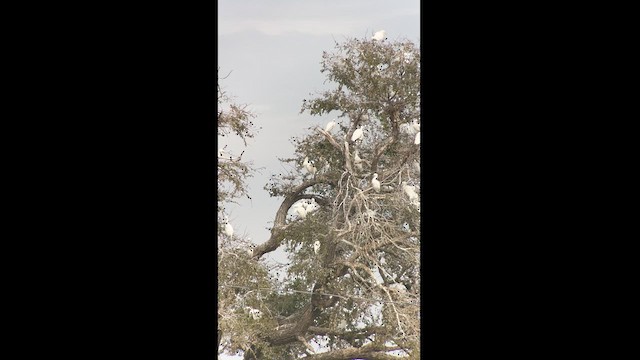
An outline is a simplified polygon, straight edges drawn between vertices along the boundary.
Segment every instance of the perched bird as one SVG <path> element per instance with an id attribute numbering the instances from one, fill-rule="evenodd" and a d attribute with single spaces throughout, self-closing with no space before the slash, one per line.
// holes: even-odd
<path id="1" fill-rule="evenodd" d="M 309 200 L 308 199 L 302 201 L 300 206 L 305 210 L 307 216 L 309 214 L 315 210 L 315 199 Z"/>
<path id="2" fill-rule="evenodd" d="M 314 246 L 314 253 L 317 254 L 321 246 L 321 245 L 320 241 L 315 241 Z"/>
<path id="3" fill-rule="evenodd" d="M 359 157 L 358 150 L 355 150 L 354 155 L 354 163 L 360 172 L 361 170 L 362 172 L 362 164 L 363 160 Z"/>
<path id="4" fill-rule="evenodd" d="M 262 316 L 262 312 L 258 309 L 256 309 L 250 308 L 249 312 L 252 316 L 254 320 L 259 320 Z"/>
<path id="5" fill-rule="evenodd" d="M 362 126 L 357 129 L 356 129 L 352 135 L 351 140 L 354 141 L 355 141 L 362 138 L 363 136 L 363 131 Z"/>
<path id="6" fill-rule="evenodd" d="M 421 144 L 420 143 L 420 132 L 418 132 L 415 137 L 414 143 L 417 145 Z"/>
<path id="7" fill-rule="evenodd" d="M 218 157 L 223 157 L 224 153 L 224 152 L 223 148 L 219 148 L 218 155 Z"/>
<path id="8" fill-rule="evenodd" d="M 223 230 L 224 234 L 228 236 L 228 237 L 232 237 L 234 231 L 232 225 L 227 222 L 229 221 L 225 221 L 224 229 Z"/>
<path id="9" fill-rule="evenodd" d="M 354 155 L 354 163 L 361 163 L 362 161 L 362 160 L 359 156 L 358 150 L 355 150 Z"/>
<path id="10" fill-rule="evenodd" d="M 310 174 L 315 175 L 315 174 L 317 170 L 313 163 L 308 160 L 308 157 L 305 157 L 303 164 L 306 169 Z"/>
<path id="11" fill-rule="evenodd" d="M 300 203 L 299 203 L 295 205 L 295 210 L 296 212 L 300 218 L 305 219 L 307 214 L 306 206 L 305 206 Z"/>
<path id="12" fill-rule="evenodd" d="M 419 197 L 415 190 L 415 186 L 411 186 L 407 185 L 406 181 L 404 181 L 401 183 L 403 191 L 405 192 L 411 201 L 414 201 L 419 199 Z"/>
<path id="13" fill-rule="evenodd" d="M 379 30 L 381 31 L 377 31 L 372 37 L 372 39 L 378 41 L 382 41 L 382 40 L 386 39 L 386 31 L 384 30 Z"/>
<path id="14" fill-rule="evenodd" d="M 380 192 L 381 185 L 379 180 L 377 180 L 378 174 L 376 173 L 373 174 L 373 178 L 371 181 L 373 187 L 376 192 Z"/>
<path id="15" fill-rule="evenodd" d="M 414 119 L 411 125 L 412 125 L 413 129 L 418 132 L 420 132 L 420 123 L 417 122 L 417 119 Z"/>
<path id="16" fill-rule="evenodd" d="M 306 209 L 308 213 L 319 209 L 320 207 L 316 202 L 315 198 L 313 198 L 308 202 L 308 207 L 307 205 Z"/>
<path id="17" fill-rule="evenodd" d="M 251 244 L 247 249 L 247 252 L 249 256 L 253 256 L 253 253 L 256 247 L 256 245 L 255 244 Z"/>
<path id="18" fill-rule="evenodd" d="M 335 119 L 331 121 L 326 125 L 325 130 L 326 132 L 330 132 L 334 127 L 336 124 Z"/>

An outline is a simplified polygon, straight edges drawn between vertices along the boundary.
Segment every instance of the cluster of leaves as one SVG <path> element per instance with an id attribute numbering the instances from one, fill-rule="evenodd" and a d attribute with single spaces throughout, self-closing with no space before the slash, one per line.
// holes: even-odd
<path id="1" fill-rule="evenodd" d="M 232 149 L 224 148 L 220 148 L 217 155 L 218 182 L 217 186 L 218 192 L 218 211 L 221 212 L 222 206 L 225 202 L 232 202 L 237 198 L 244 196 L 248 196 L 248 190 L 246 186 L 246 179 L 252 176 L 253 170 L 251 162 L 243 161 L 242 156 L 243 152 L 235 153 Z M 218 106 L 217 119 L 217 135 L 221 137 L 233 135 L 239 137 L 243 142 L 246 147 L 247 139 L 255 137 L 257 129 L 252 119 L 256 116 L 248 110 L 246 105 L 239 105 L 232 102 L 233 99 L 223 90 L 220 83 L 220 79 L 218 79 L 217 90 L 217 102 Z"/>

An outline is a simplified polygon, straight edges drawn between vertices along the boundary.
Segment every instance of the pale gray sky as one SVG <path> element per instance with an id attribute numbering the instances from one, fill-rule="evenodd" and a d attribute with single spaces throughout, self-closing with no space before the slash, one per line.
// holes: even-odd
<path id="1" fill-rule="evenodd" d="M 271 226 L 281 198 L 271 198 L 263 188 L 271 174 L 285 172 L 277 157 L 290 157 L 293 153 L 290 137 L 305 134 L 310 126 L 323 125 L 340 114 L 332 113 L 323 117 L 312 117 L 307 113 L 299 114 L 302 100 L 326 87 L 324 74 L 319 73 L 322 51 L 333 51 L 334 39 L 340 42 L 347 37 L 370 38 L 375 31 L 385 29 L 389 40 L 406 38 L 418 44 L 420 33 L 419 0 L 315 0 L 218 0 L 218 62 L 221 76 L 231 72 L 230 76 L 221 82 L 222 87 L 240 103 L 246 104 L 257 115 L 253 122 L 263 128 L 245 149 L 244 159 L 253 161 L 255 166 L 265 168 L 248 182 L 253 200 L 239 199 L 240 206 L 227 206 L 228 213 L 236 234 L 249 236 L 255 244 L 268 240 L 269 232 L 266 228 Z M 235 155 L 243 150 L 241 141 L 231 141 L 226 137 L 219 139 L 220 146 L 227 145 Z M 286 262 L 286 256 L 279 250 L 266 258 Z"/>

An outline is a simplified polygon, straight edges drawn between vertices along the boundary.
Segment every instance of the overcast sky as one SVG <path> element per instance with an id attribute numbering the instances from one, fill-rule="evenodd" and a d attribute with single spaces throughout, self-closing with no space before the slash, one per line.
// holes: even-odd
<path id="1" fill-rule="evenodd" d="M 255 167 L 265 168 L 248 181 L 252 200 L 240 199 L 240 206 L 227 206 L 228 213 L 236 234 L 248 236 L 256 244 L 268 240 L 269 232 L 266 228 L 271 226 L 281 198 L 271 198 L 263 188 L 272 173 L 282 173 L 284 169 L 276 158 L 290 157 L 293 153 L 290 137 L 305 134 L 310 126 L 324 124 L 338 115 L 333 113 L 322 117 L 299 114 L 303 99 L 325 88 L 324 75 L 320 73 L 321 52 L 334 50 L 334 39 L 340 42 L 347 38 L 370 38 L 375 31 L 385 29 L 389 40 L 405 38 L 419 44 L 419 0 L 218 0 L 218 64 L 221 76 L 231 73 L 220 85 L 235 98 L 235 102 L 249 105 L 249 109 L 257 115 L 253 122 L 263 129 L 249 142 L 243 158 L 254 162 Z M 226 136 L 218 139 L 221 146 L 228 145 L 234 154 L 239 154 L 243 149 L 241 141 L 230 141 Z M 286 262 L 286 257 L 278 250 L 266 258 Z"/>

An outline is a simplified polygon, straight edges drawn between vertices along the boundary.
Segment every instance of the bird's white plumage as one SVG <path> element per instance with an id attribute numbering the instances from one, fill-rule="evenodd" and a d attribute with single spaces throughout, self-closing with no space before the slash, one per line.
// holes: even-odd
<path id="1" fill-rule="evenodd" d="M 412 126 L 415 131 L 420 132 L 420 123 L 418 123 L 417 119 L 414 119 L 412 122 L 411 126 Z"/>
<path id="2" fill-rule="evenodd" d="M 223 230 L 224 234 L 230 237 L 232 237 L 234 231 L 232 225 L 227 222 L 225 222 L 224 228 Z"/>
<path id="3" fill-rule="evenodd" d="M 315 198 L 312 198 L 309 202 L 308 200 L 308 204 L 306 207 L 307 213 L 309 213 L 318 210 L 320 207 L 315 200 Z"/>
<path id="4" fill-rule="evenodd" d="M 359 156 L 358 151 L 357 149 L 354 153 L 354 163 L 357 164 L 361 163 L 362 161 L 362 160 Z"/>
<path id="5" fill-rule="evenodd" d="M 304 162 L 303 160 L 303 165 L 308 172 L 313 175 L 315 174 L 317 170 L 315 166 L 308 160 L 308 157 L 305 157 Z"/>
<path id="6" fill-rule="evenodd" d="M 411 186 L 407 185 L 406 181 L 403 181 L 402 184 L 402 188 L 405 193 L 409 198 L 412 201 L 418 200 L 420 198 L 419 197 L 415 190 L 415 186 Z"/>
<path id="7" fill-rule="evenodd" d="M 418 132 L 415 137 L 414 144 L 419 145 L 420 143 L 420 132 Z"/>
<path id="8" fill-rule="evenodd" d="M 262 312 L 258 309 L 256 309 L 250 308 L 249 312 L 253 318 L 255 320 L 259 320 L 262 316 Z"/>
<path id="9" fill-rule="evenodd" d="M 380 190 L 381 185 L 379 180 L 377 180 L 378 174 L 376 173 L 374 173 L 373 178 L 371 181 L 373 187 L 376 192 L 379 192 Z"/>
<path id="10" fill-rule="evenodd" d="M 326 132 L 330 132 L 335 126 L 336 124 L 335 119 L 331 121 L 326 125 L 325 130 Z"/>
<path id="11" fill-rule="evenodd" d="M 372 37 L 373 40 L 380 41 L 384 40 L 386 37 L 386 31 L 384 30 L 379 30 L 381 31 L 377 31 Z"/>
<path id="12" fill-rule="evenodd" d="M 295 213 L 296 212 L 300 218 L 305 219 L 307 214 L 306 205 L 303 205 L 303 203 L 299 203 L 294 206 Z"/>
<path id="13" fill-rule="evenodd" d="M 363 166 L 362 164 L 363 160 L 359 157 L 358 150 L 355 150 L 354 155 L 354 163 L 359 172 L 363 170 Z"/>
<path id="14" fill-rule="evenodd" d="M 314 253 L 317 254 L 321 246 L 321 245 L 320 241 L 315 241 L 314 246 Z"/>
<path id="15" fill-rule="evenodd" d="M 352 135 L 351 140 L 354 141 L 355 141 L 363 137 L 363 131 L 362 127 L 358 127 L 360 128 L 356 129 Z"/>

